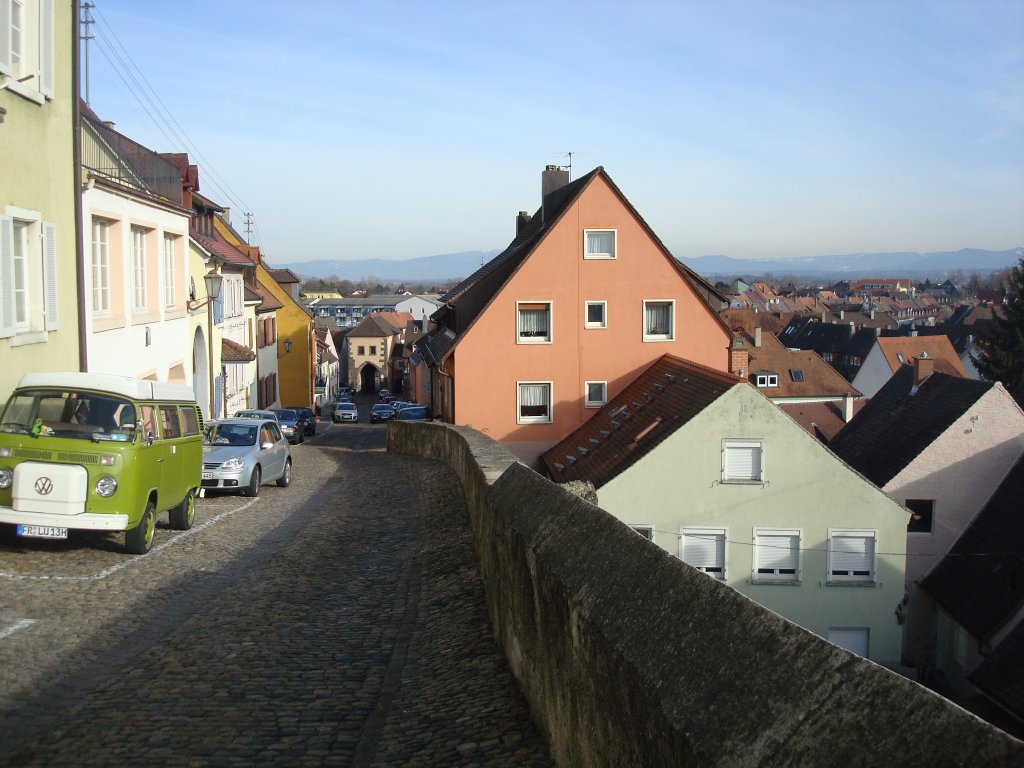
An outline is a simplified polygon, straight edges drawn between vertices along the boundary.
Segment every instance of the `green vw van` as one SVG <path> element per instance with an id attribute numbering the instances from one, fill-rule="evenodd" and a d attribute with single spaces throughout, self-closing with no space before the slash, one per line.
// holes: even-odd
<path id="1" fill-rule="evenodd" d="M 15 523 L 19 537 L 67 538 L 69 529 L 125 531 L 125 551 L 144 555 L 152 546 L 157 515 L 167 510 L 171 527 L 182 531 L 193 526 L 195 494 L 202 480 L 202 420 L 190 387 L 112 375 L 69 372 L 25 374 L 9 399 L 0 419 L 0 523 Z"/>

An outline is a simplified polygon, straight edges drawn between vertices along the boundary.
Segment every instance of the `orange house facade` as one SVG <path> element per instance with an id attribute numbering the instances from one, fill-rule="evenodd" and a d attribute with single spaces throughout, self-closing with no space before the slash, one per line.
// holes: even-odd
<path id="1" fill-rule="evenodd" d="M 517 236 L 508 249 L 442 298 L 446 305 L 432 317 L 437 325 L 428 336 L 424 357 L 430 365 L 431 403 L 435 415 L 449 422 L 472 426 L 499 441 L 532 466 L 541 453 L 578 428 L 648 366 L 667 352 L 727 372 L 731 334 L 715 312 L 721 295 L 674 259 L 601 167 L 571 183 L 564 171 L 548 168 L 542 181 L 542 207 L 532 218 L 520 213 Z"/>

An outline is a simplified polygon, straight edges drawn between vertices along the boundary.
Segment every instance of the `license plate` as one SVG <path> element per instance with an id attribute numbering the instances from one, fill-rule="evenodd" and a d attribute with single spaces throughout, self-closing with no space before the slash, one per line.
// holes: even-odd
<path id="1" fill-rule="evenodd" d="M 24 537 L 63 539 L 68 538 L 68 529 L 63 527 L 43 526 L 20 524 L 17 527 L 17 535 Z"/>
<path id="2" fill-rule="evenodd" d="M 203 472 L 202 475 L 201 479 L 213 479 L 213 473 L 211 472 Z"/>

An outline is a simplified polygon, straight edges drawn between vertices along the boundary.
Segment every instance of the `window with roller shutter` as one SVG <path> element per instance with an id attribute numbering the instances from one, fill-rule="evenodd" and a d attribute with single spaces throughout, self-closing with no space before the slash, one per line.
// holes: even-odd
<path id="1" fill-rule="evenodd" d="M 721 580 L 726 579 L 726 562 L 725 555 L 726 529 L 702 528 L 682 528 L 680 542 L 680 559 L 692 566 L 714 578 Z"/>
<path id="2" fill-rule="evenodd" d="M 828 583 L 873 583 L 875 554 L 876 532 L 871 530 L 835 530 L 829 529 L 828 561 Z"/>
<path id="3" fill-rule="evenodd" d="M 726 439 L 723 443 L 722 483 L 759 483 L 763 481 L 763 446 L 761 440 L 732 440 Z"/>

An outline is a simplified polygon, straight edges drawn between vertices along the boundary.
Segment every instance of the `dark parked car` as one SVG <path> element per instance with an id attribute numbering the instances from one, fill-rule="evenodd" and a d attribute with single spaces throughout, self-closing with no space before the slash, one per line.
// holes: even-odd
<path id="1" fill-rule="evenodd" d="M 305 407 L 289 407 L 291 410 L 295 410 L 305 422 L 304 436 L 315 436 L 317 425 L 317 419 L 312 409 Z"/>
<path id="2" fill-rule="evenodd" d="M 305 426 L 305 422 L 295 409 L 271 409 L 276 416 L 280 424 L 282 432 L 287 439 L 289 443 L 295 444 L 304 442 Z"/>
<path id="3" fill-rule="evenodd" d="M 375 423 L 379 421 L 385 421 L 392 417 L 393 411 L 390 405 L 386 403 L 378 403 L 373 405 L 370 416 L 370 422 Z"/>
<path id="4" fill-rule="evenodd" d="M 412 405 L 400 409 L 393 418 L 397 420 L 421 420 L 425 421 L 432 420 L 428 406 L 416 405 Z"/>

